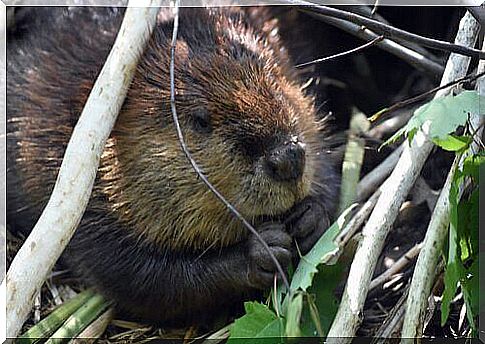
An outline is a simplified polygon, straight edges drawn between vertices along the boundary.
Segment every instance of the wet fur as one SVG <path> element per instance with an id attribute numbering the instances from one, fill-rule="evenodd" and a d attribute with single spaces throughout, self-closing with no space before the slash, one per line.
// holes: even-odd
<path id="1" fill-rule="evenodd" d="M 168 324 L 203 322 L 215 311 L 246 299 L 260 288 L 250 279 L 249 254 L 255 250 L 246 230 L 224 207 L 197 178 L 180 150 L 171 119 L 169 100 L 169 50 L 172 22 L 167 12 L 161 11 L 157 26 L 145 51 L 114 129 L 103 153 L 95 187 L 87 211 L 65 254 L 71 266 L 100 291 L 117 302 L 119 308 L 141 318 Z M 275 33 L 277 25 L 264 9 L 222 10 L 191 9 L 181 11 L 176 60 L 177 108 L 190 150 L 211 182 L 257 227 L 269 218 L 279 222 L 302 200 L 313 196 L 327 225 L 332 211 L 337 183 L 331 162 L 323 146 L 322 125 L 316 122 L 312 99 L 303 95 L 288 62 L 286 52 Z M 76 9 L 33 10 L 39 19 L 30 30 L 20 28 L 7 45 L 7 80 L 8 222 L 19 227 L 30 229 L 38 217 L 53 187 L 67 142 L 95 79 L 108 53 L 120 24 L 123 9 Z M 292 186 L 276 184 L 258 168 L 263 155 L 291 133 L 297 134 L 306 144 L 306 166 L 301 182 Z M 212 133 L 205 135 L 193 131 L 193 113 L 202 110 L 211 114 Z"/>

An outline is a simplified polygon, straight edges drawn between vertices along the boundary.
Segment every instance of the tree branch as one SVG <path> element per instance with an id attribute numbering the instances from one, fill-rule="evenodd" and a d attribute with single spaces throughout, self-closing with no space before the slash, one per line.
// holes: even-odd
<path id="1" fill-rule="evenodd" d="M 383 16 L 374 11 L 375 8 L 371 8 L 370 6 L 360 5 L 358 6 L 335 6 L 335 7 L 343 10 L 347 10 L 354 13 L 362 15 L 366 17 L 371 18 L 380 22 L 389 25 L 393 25 L 387 21 Z M 400 43 L 405 47 L 415 51 L 431 61 L 438 63 L 440 63 L 440 59 L 434 55 L 425 48 L 424 48 L 418 44 L 404 41 Z M 441 68 L 444 69 L 444 66 Z"/>
<path id="2" fill-rule="evenodd" d="M 122 104 L 136 68 L 137 62 L 156 20 L 157 8 L 144 7 L 142 8 L 128 8 L 114 45 L 92 90 L 68 144 L 55 186 L 47 205 L 31 233 L 17 254 L 6 276 L 7 301 L 6 305 L 7 319 L 7 337 L 16 337 L 32 306 L 33 299 L 72 236 L 88 204 L 102 152 Z M 153 5 L 154 1 L 146 0 L 142 2 L 136 0 L 136 6 L 146 6 Z M 131 1 L 129 5 L 134 6 L 135 2 Z"/>
<path id="3" fill-rule="evenodd" d="M 384 180 L 389 176 L 396 165 L 398 161 L 403 149 L 403 145 L 400 145 L 383 161 L 375 168 L 363 177 L 360 181 L 357 186 L 357 198 L 360 202 L 364 200 L 381 185 Z"/>

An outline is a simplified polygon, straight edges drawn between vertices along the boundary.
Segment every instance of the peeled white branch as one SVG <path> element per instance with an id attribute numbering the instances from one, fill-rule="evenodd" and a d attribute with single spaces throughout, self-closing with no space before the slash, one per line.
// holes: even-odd
<path id="1" fill-rule="evenodd" d="M 402 154 L 395 168 L 390 176 L 381 187 L 381 195 L 368 221 L 363 230 L 363 239 L 356 253 L 349 272 L 348 281 L 335 319 L 328 334 L 328 343 L 343 343 L 350 342 L 360 324 L 364 305 L 368 292 L 371 278 L 388 233 L 398 214 L 399 209 L 416 180 L 433 146 L 426 134 L 426 128 L 418 130 L 410 145 L 406 139 Z M 452 54 L 448 60 L 441 82 L 444 85 L 466 74 L 470 60 L 470 58 L 459 55 Z M 478 24 L 468 11 L 461 21 L 455 43 L 469 47 L 473 47 L 478 33 Z M 449 87 L 437 93 L 434 98 L 445 96 L 448 92 Z"/>
<path id="2" fill-rule="evenodd" d="M 443 244 L 447 236 L 450 219 L 450 210 L 449 197 L 452 180 L 457 168 L 462 166 L 464 159 L 469 155 L 464 153 L 459 160 L 455 159 L 442 189 L 425 236 L 424 245 L 417 261 L 410 287 L 410 293 L 407 301 L 402 333 L 402 338 L 421 337 L 423 328 L 423 321 L 436 270 Z M 483 116 L 475 115 L 470 118 L 473 127 L 478 128 L 483 120 Z M 477 82 L 478 90 L 482 95 L 485 91 L 485 78 L 481 77 Z M 480 61 L 477 74 L 485 71 L 485 61 Z M 477 152 L 479 147 L 473 142 L 468 152 Z M 485 52 L 485 43 L 481 49 Z M 476 137 L 480 137 L 480 132 L 478 132 Z M 467 12 L 468 17 L 472 16 Z"/>
<path id="3" fill-rule="evenodd" d="M 155 1 L 147 0 L 128 3 L 138 8 L 128 8 L 114 45 L 87 101 L 67 147 L 54 189 L 47 205 L 31 233 L 17 254 L 6 276 L 7 301 L 6 305 L 7 319 L 7 337 L 14 337 L 18 334 L 32 307 L 33 299 L 50 271 L 72 236 L 80 221 L 89 200 L 101 154 L 125 97 L 134 73 L 138 60 L 156 20 L 158 8 L 145 6 L 155 5 Z"/>
<path id="4" fill-rule="evenodd" d="M 401 336 L 405 338 L 421 337 L 422 333 L 422 326 L 427 304 L 427 300 L 432 287 L 442 245 L 447 233 L 447 226 L 449 223 L 449 193 L 453 177 L 459 161 L 455 160 L 444 185 L 432 215 L 424 242 L 424 246 L 418 258 L 410 289 L 410 293 L 407 302 L 404 323 Z"/>
<path id="5" fill-rule="evenodd" d="M 361 207 L 355 215 L 351 219 L 347 225 L 341 231 L 335 241 L 341 246 L 345 246 L 366 220 L 374 208 L 380 194 L 378 189 Z"/>

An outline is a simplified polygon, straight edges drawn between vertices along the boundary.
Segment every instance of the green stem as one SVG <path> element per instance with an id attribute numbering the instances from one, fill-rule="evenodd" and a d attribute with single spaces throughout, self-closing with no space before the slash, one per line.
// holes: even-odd
<path id="1" fill-rule="evenodd" d="M 360 172 L 363 160 L 365 147 L 365 139 L 361 138 L 362 133 L 368 130 L 369 126 L 369 123 L 366 117 L 361 112 L 353 115 L 351 120 L 349 136 L 342 167 L 342 177 L 339 210 L 341 212 L 349 207 L 357 198 L 357 187 L 360 177 Z"/>
<path id="2" fill-rule="evenodd" d="M 95 294 L 69 317 L 66 321 L 49 339 L 46 344 L 62 343 L 66 342 L 70 339 L 75 338 L 80 333 L 106 309 L 110 304 L 99 294 Z"/>
<path id="3" fill-rule="evenodd" d="M 63 324 L 69 316 L 77 310 L 90 298 L 95 294 L 92 290 L 85 290 L 77 295 L 73 298 L 65 302 L 50 313 L 47 317 L 31 328 L 21 336 L 18 338 L 18 342 L 22 344 L 29 344 L 38 342 L 39 340 L 47 338 Z"/>

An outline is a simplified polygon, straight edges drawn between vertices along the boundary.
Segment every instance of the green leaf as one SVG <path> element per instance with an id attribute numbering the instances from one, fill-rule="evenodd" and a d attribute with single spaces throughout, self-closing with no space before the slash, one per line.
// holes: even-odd
<path id="1" fill-rule="evenodd" d="M 467 317 L 470 324 L 473 329 L 476 329 L 476 323 L 475 319 L 479 313 L 479 297 L 480 293 L 479 280 L 479 262 L 478 257 L 473 262 L 470 268 L 466 272 L 466 274 L 461 281 L 462 290 L 467 309 Z"/>
<path id="2" fill-rule="evenodd" d="M 454 132 L 460 126 L 464 125 L 468 118 L 469 114 L 480 114 L 479 107 L 480 101 L 485 101 L 485 97 L 481 96 L 475 91 L 464 91 L 456 96 L 451 95 L 434 99 L 420 107 L 415 111 L 413 116 L 404 127 L 397 132 L 382 145 L 387 145 L 396 141 L 403 135 L 407 136 L 411 141 L 417 130 L 427 126 L 427 133 L 430 138 L 434 140 L 447 140 L 447 135 Z"/>
<path id="3" fill-rule="evenodd" d="M 472 138 L 468 136 L 447 135 L 445 139 L 436 138 L 432 140 L 434 143 L 439 146 L 445 150 L 450 151 L 461 152 L 467 149 L 472 141 Z"/>
<path id="4" fill-rule="evenodd" d="M 326 263 L 338 253 L 339 249 L 334 240 L 344 225 L 348 222 L 351 213 L 356 205 L 354 204 L 345 210 L 333 224 L 327 230 L 308 253 L 302 257 L 293 275 L 290 286 L 293 294 L 287 294 L 283 302 L 282 308 L 287 320 L 292 323 L 287 323 L 287 333 L 294 334 L 300 332 L 300 316 L 302 312 L 303 302 L 302 298 L 296 297 L 301 291 L 305 292 L 311 285 L 315 274 L 319 271 L 317 266 Z M 293 296 L 292 300 L 289 296 Z M 306 311 L 306 306 L 303 310 Z"/>
<path id="5" fill-rule="evenodd" d="M 469 197 L 463 197 L 459 200 L 459 190 L 460 186 L 467 177 L 471 176 L 475 181 L 475 186 L 478 180 L 479 166 L 483 161 L 479 155 L 475 155 L 465 159 L 462 171 L 457 170 L 453 178 L 449 196 L 450 204 L 450 218 L 448 252 L 447 262 L 444 281 L 445 285 L 442 302 L 442 315 L 441 322 L 443 327 L 449 315 L 450 305 L 459 285 L 461 288 L 467 308 L 467 317 L 472 328 L 476 330 L 476 323 L 474 319 L 478 316 L 479 302 L 478 297 L 480 292 L 478 284 L 478 278 L 479 236 L 478 232 L 479 222 L 479 190 L 477 186 L 471 193 Z"/>
<path id="6" fill-rule="evenodd" d="M 450 305 L 456 293 L 458 287 L 458 283 L 463 272 L 460 268 L 460 265 L 455 261 L 451 261 L 446 267 L 444 279 L 445 288 L 442 299 L 441 312 L 441 326 L 444 326 L 448 318 L 450 310 Z"/>
<path id="7" fill-rule="evenodd" d="M 468 264 L 472 262 L 470 267 L 464 270 L 460 280 L 460 284 L 462 288 L 464 298 L 467 308 L 467 317 L 473 329 L 476 329 L 476 322 L 473 320 L 478 316 L 479 308 L 479 297 L 480 293 L 479 284 L 479 272 L 478 268 L 479 256 L 479 193 L 479 189 L 475 188 L 468 200 L 463 200 L 459 205 L 460 215 L 459 228 L 459 232 L 461 247 L 461 261 Z M 463 253 L 466 249 L 466 254 Z"/>
<path id="8" fill-rule="evenodd" d="M 462 200 L 458 205 L 458 216 L 457 227 L 461 253 L 460 259 L 464 262 L 472 258 L 478 253 L 478 242 L 479 208 L 479 190 L 477 187 L 472 193 L 469 199 Z"/>
<path id="9" fill-rule="evenodd" d="M 309 252 L 301 258 L 297 268 L 293 276 L 290 286 L 291 290 L 299 290 L 306 291 L 312 284 L 313 277 L 318 271 L 317 266 L 321 264 L 326 263 L 338 252 L 339 248 L 334 242 L 334 239 L 348 221 L 352 210 L 355 206 L 355 204 L 345 210 L 323 235 Z"/>
<path id="10" fill-rule="evenodd" d="M 344 277 L 347 266 L 348 265 L 340 260 L 334 265 L 323 265 L 318 268 L 319 272 L 315 276 L 312 286 L 309 288 L 306 300 L 309 307 L 305 307 L 302 315 L 301 328 L 304 336 L 323 336 L 327 334 L 338 310 L 339 301 L 335 295 L 335 290 Z M 316 313 L 312 316 L 312 306 Z M 314 319 L 316 314 L 317 319 Z"/>
<path id="11" fill-rule="evenodd" d="M 479 181 L 479 169 L 481 165 L 485 163 L 485 154 L 482 150 L 480 153 L 468 156 L 464 161 L 463 164 L 463 174 L 467 176 L 471 176 L 474 181 L 477 182 Z"/>
<path id="12" fill-rule="evenodd" d="M 282 338 L 284 331 L 284 326 L 283 319 L 277 317 L 275 313 L 270 310 L 266 305 L 256 302 L 246 302 L 244 303 L 246 314 L 235 321 L 230 330 L 230 336 L 227 343 L 231 344 L 240 343 L 244 343 L 244 341 L 238 341 L 238 338 L 267 338 L 271 341 L 258 341 L 258 343 L 274 343 L 275 338 Z"/>
<path id="13" fill-rule="evenodd" d="M 429 123 L 429 137 L 436 138 L 445 139 L 447 134 L 453 132 L 460 126 L 465 124 L 470 114 L 479 114 L 479 101 L 484 99 L 484 97 L 480 97 L 476 91 L 464 91 L 456 96 L 450 95 L 445 97 L 437 98 L 417 109 L 413 117 L 408 124 L 409 130 L 422 127 L 425 123 Z"/>

